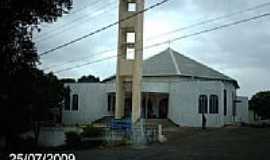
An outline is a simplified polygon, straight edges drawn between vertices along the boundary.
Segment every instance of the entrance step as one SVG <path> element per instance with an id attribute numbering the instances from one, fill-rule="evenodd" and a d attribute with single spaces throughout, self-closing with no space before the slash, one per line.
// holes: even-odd
<path id="1" fill-rule="evenodd" d="M 170 120 L 168 119 L 144 119 L 144 126 L 150 128 L 157 128 L 159 124 L 161 124 L 163 129 L 166 130 L 172 130 L 179 127 L 177 126 L 179 125 L 177 125 Z M 114 118 L 113 116 L 104 116 L 104 117 L 100 119 L 95 121 L 96 122 L 93 122 L 94 125 L 103 126 L 110 126 L 111 123 Z M 140 123 L 135 124 L 139 126 Z"/>
<path id="2" fill-rule="evenodd" d="M 158 125 L 161 124 L 162 126 L 163 132 L 162 130 L 163 134 L 163 135 L 167 136 L 170 135 L 171 132 L 173 132 L 178 129 L 178 125 L 177 125 L 168 119 L 145 119 L 145 127 L 148 128 L 158 128 Z"/>
<path id="3" fill-rule="evenodd" d="M 97 127 L 107 127 L 111 125 L 111 123 L 114 118 L 113 116 L 105 116 L 93 122 L 92 124 Z"/>
<path id="4" fill-rule="evenodd" d="M 161 124 L 163 128 L 179 127 L 171 121 L 167 119 L 145 119 L 145 125 L 148 126 L 159 126 L 157 125 Z"/>

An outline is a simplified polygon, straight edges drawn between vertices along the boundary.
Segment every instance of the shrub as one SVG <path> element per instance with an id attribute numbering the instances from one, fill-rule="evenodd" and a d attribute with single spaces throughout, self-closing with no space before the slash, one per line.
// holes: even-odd
<path id="1" fill-rule="evenodd" d="M 80 134 L 74 131 L 70 131 L 65 133 L 66 139 L 67 140 L 65 140 L 67 145 L 75 145 L 80 143 L 81 142 L 81 138 Z"/>
<path id="2" fill-rule="evenodd" d="M 91 125 L 87 125 L 87 126 L 83 128 L 83 131 L 81 135 L 84 137 L 90 138 L 93 137 L 98 137 L 102 135 L 102 130 L 103 129 L 94 127 Z"/>

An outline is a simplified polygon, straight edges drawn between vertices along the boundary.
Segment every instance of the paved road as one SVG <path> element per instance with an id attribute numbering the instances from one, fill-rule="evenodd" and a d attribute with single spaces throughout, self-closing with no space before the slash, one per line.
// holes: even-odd
<path id="1" fill-rule="evenodd" d="M 179 129 L 172 134 L 171 134 L 167 143 L 162 145 L 158 144 L 148 146 L 144 148 L 128 147 L 123 147 L 111 149 L 100 149 L 80 151 L 76 152 L 77 159 L 80 160 L 151 160 L 270 160 L 270 128 L 229 128 L 215 129 L 204 131 L 199 130 L 201 129 Z"/>

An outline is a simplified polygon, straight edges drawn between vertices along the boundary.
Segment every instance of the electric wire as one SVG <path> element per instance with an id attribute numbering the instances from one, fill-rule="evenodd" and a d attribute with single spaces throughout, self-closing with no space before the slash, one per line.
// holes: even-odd
<path id="1" fill-rule="evenodd" d="M 196 27 L 201 25 L 209 23 L 223 19 L 229 18 L 233 16 L 241 14 L 252 11 L 263 8 L 263 7 L 270 6 L 270 2 L 266 2 L 255 6 L 254 7 L 250 7 L 246 9 L 237 11 L 232 13 L 221 16 L 216 17 L 212 18 L 196 23 L 183 27 L 178 28 L 167 32 L 164 32 L 160 34 L 152 36 L 146 38 L 146 40 L 149 40 L 155 38 L 160 37 L 171 34 L 181 31 Z M 90 55 L 92 56 L 87 56 L 79 58 L 75 60 L 68 61 L 65 63 L 58 64 L 49 66 L 43 69 L 46 70 L 64 65 L 81 61 L 85 61 L 87 59 L 95 57 L 95 55 Z M 116 48 L 111 48 L 113 49 L 109 49 L 102 51 L 97 52 L 96 54 L 102 54 L 116 50 Z"/>
<path id="2" fill-rule="evenodd" d="M 270 16 L 270 12 L 269 12 L 267 13 L 266 13 L 252 17 L 244 19 L 243 19 L 229 23 L 218 26 L 208 29 L 203 30 L 189 34 L 182 36 L 169 40 L 164 41 L 152 44 L 138 50 L 140 50 L 141 51 L 156 47 L 160 46 L 167 43 L 172 42 L 178 41 L 182 39 L 184 39 L 206 33 L 222 29 L 233 26 L 251 21 L 269 16 Z M 92 64 L 100 62 L 121 56 L 122 55 L 115 55 L 111 56 L 98 59 L 94 61 L 89 62 L 71 67 L 55 71 L 55 73 L 59 73 L 75 69 L 76 68 L 80 68 Z"/>
<path id="3" fill-rule="evenodd" d="M 128 20 L 138 15 L 148 11 L 161 5 L 171 0 L 163 0 L 159 2 L 158 2 L 151 6 L 147 8 L 137 12 L 132 15 L 125 18 L 119 20 L 115 22 L 101 28 L 89 33 L 78 38 L 76 38 L 70 41 L 55 47 L 55 48 L 50 49 L 39 54 L 39 56 L 43 56 L 51 53 L 55 51 L 66 47 L 70 45 L 80 41 L 96 34 L 106 30 L 114 26 L 115 26 L 120 23 Z"/>

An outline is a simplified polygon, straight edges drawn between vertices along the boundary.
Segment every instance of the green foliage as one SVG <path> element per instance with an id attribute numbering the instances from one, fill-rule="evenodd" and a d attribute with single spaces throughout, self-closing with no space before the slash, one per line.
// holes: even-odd
<path id="1" fill-rule="evenodd" d="M 82 76 L 82 77 L 78 79 L 78 83 L 89 82 L 87 83 L 91 82 L 89 83 L 94 82 L 100 82 L 100 79 L 99 78 L 92 75 L 87 75 L 89 76 Z"/>
<path id="2" fill-rule="evenodd" d="M 131 145 L 132 143 L 130 139 L 124 137 L 124 138 L 121 139 L 118 145 L 121 145 L 119 146 L 124 145 L 124 146 L 127 145 Z"/>
<path id="3" fill-rule="evenodd" d="M 32 41 L 33 33 L 34 29 L 41 30 L 37 27 L 43 22 L 47 22 L 50 23 L 54 22 L 65 13 L 66 13 L 71 9 L 72 1 L 73 0 L 28 0 L 24 1 L 18 0 L 1 0 L 0 7 L 0 38 L 0 60 L 1 70 L 10 74 L 5 74 L 6 78 L 11 74 L 15 74 L 18 69 L 26 67 L 35 67 L 36 63 L 38 59 L 37 51 Z"/>
<path id="4" fill-rule="evenodd" d="M 270 117 L 270 91 L 265 91 L 263 92 L 259 92 L 254 95 L 249 102 L 250 109 L 253 110 L 253 111 L 264 119 L 269 119 Z"/>
<path id="5" fill-rule="evenodd" d="M 72 78 L 64 78 L 60 80 L 62 81 L 60 82 L 65 83 L 76 83 L 76 80 Z"/>
<path id="6" fill-rule="evenodd" d="M 81 141 L 81 136 L 78 132 L 72 131 L 68 131 L 70 132 L 66 132 L 65 135 L 66 139 L 65 141 L 67 145 L 71 146 L 79 144 Z"/>
<path id="7" fill-rule="evenodd" d="M 1 76 L 0 93 L 0 105 L 1 109 L 0 116 L 0 121 L 3 125 L 1 127 L 3 131 L 0 134 L 5 136 L 8 143 L 12 143 L 14 137 L 20 133 L 30 129 L 32 122 L 35 121 L 46 120 L 49 114 L 48 109 L 50 107 L 60 107 L 62 100 L 62 85 L 52 73 L 46 74 L 38 69 L 37 66 L 39 58 L 35 44 L 32 40 L 33 32 L 37 29 L 39 32 L 39 25 L 43 22 L 53 23 L 60 17 L 71 9 L 72 0 L 28 0 L 24 1 L 20 0 L 1 0 L 0 5 L 0 72 Z"/>
<path id="8" fill-rule="evenodd" d="M 32 84 L 32 88 L 31 93 L 32 91 L 32 96 L 30 97 L 34 98 L 30 101 L 30 104 L 31 102 L 33 107 L 31 111 L 33 112 L 33 120 L 40 121 L 44 121 L 48 120 L 49 108 L 61 108 L 63 104 L 64 94 L 64 88 L 63 83 L 62 83 L 58 80 L 56 76 L 51 73 L 45 74 L 41 71 L 35 70 L 37 71 L 32 71 L 31 73 L 35 74 L 35 79 Z"/>
<path id="9" fill-rule="evenodd" d="M 102 129 L 100 128 L 94 127 L 91 125 L 87 125 L 87 126 L 83 128 L 83 131 L 81 135 L 84 137 L 88 137 L 89 138 L 94 137 L 98 137 L 102 135 Z"/>

